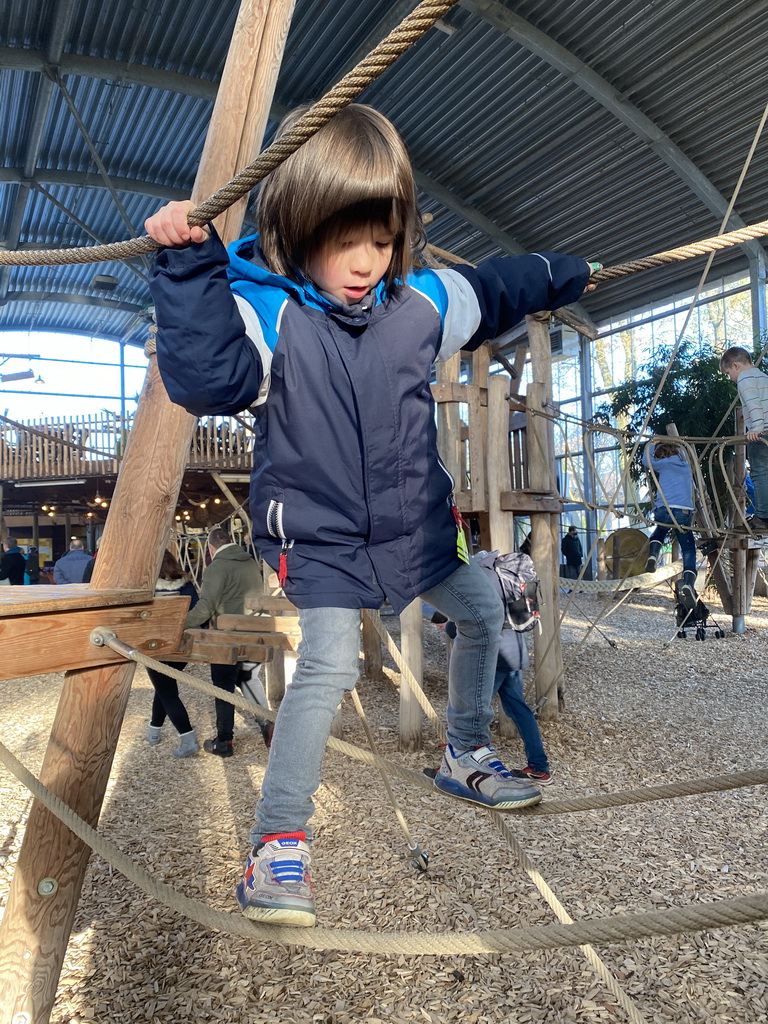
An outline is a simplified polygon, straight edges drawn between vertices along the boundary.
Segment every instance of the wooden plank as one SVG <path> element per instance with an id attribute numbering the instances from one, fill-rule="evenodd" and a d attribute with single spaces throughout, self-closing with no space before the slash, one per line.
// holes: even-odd
<path id="1" fill-rule="evenodd" d="M 98 609 L 85 609 L 0 620 L 0 680 L 13 679 L 42 672 L 58 672 L 124 662 L 122 656 L 105 647 L 98 647 L 89 642 L 92 629 L 103 627 L 114 632 L 121 641 L 152 657 L 160 657 L 179 648 L 184 622 L 189 604 L 189 598 L 167 597 L 148 604 Z"/>
<path id="2" fill-rule="evenodd" d="M 92 590 L 88 584 L 72 584 L 68 585 L 50 585 L 43 588 L 35 587 L 0 587 L 0 618 L 46 613 L 75 611 L 81 609 L 128 605 L 146 603 L 152 600 L 155 591 L 146 589 L 138 590 L 106 589 Z"/>
<path id="3" fill-rule="evenodd" d="M 431 385 L 431 391 L 434 401 L 438 404 L 449 402 L 464 403 L 468 404 L 472 401 L 476 401 L 480 406 L 487 406 L 487 388 L 478 384 L 464 384 L 453 381 L 441 381 Z"/>
<path id="4" fill-rule="evenodd" d="M 275 647 L 281 650 L 296 650 L 300 638 L 282 633 L 251 633 L 245 640 L 242 632 L 234 631 L 191 629 L 185 631 L 180 650 L 186 650 L 186 644 L 205 643 L 222 643 L 240 646 L 246 643 L 256 646 L 262 644 Z"/>
<path id="5" fill-rule="evenodd" d="M 272 662 L 274 655 L 274 649 L 262 644 L 255 644 L 247 641 L 240 645 L 212 642 L 192 642 L 190 649 L 176 651 L 163 656 L 164 661 L 173 660 L 181 662 L 187 662 L 234 665 L 242 661 L 249 661 L 259 663 Z"/>
<path id="6" fill-rule="evenodd" d="M 539 494 L 529 489 L 522 489 L 512 491 L 506 491 L 501 493 L 501 508 L 506 511 L 510 511 L 520 515 L 527 515 L 542 512 L 547 512 L 560 515 L 565 507 L 561 498 L 550 494 L 546 495 Z"/>
<path id="7" fill-rule="evenodd" d="M 244 604 L 245 608 L 256 612 L 277 613 L 285 612 L 288 613 L 294 613 L 297 609 L 287 598 L 281 595 L 250 595 L 245 598 Z"/>
<path id="8" fill-rule="evenodd" d="M 266 632 L 299 633 L 300 629 L 298 617 L 285 615 L 267 616 L 226 614 L 217 616 L 217 630 L 252 632 L 262 633 Z"/>

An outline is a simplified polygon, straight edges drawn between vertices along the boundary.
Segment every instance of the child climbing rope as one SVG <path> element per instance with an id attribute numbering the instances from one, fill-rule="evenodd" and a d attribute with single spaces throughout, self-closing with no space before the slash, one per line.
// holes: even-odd
<path id="1" fill-rule="evenodd" d="M 643 464 L 652 469 L 657 481 L 656 499 L 654 511 L 655 528 L 649 539 L 649 555 L 646 567 L 646 572 L 655 572 L 662 546 L 671 529 L 679 542 L 683 561 L 683 577 L 679 592 L 681 603 L 687 612 L 693 612 L 696 607 L 697 597 L 695 589 L 696 577 L 696 543 L 691 526 L 695 510 L 693 477 L 691 468 L 678 442 L 671 440 L 657 443 L 649 442 L 642 453 Z"/>
<path id="2" fill-rule="evenodd" d="M 316 920 L 309 875 L 310 820 L 326 742 L 339 702 L 357 683 L 361 608 L 379 608 L 387 599 L 397 613 L 420 595 L 458 624 L 449 676 L 448 744 L 435 785 L 448 778 L 464 799 L 502 811 L 538 803 L 542 794 L 527 780 L 514 778 L 489 744 L 493 683 L 503 610 L 479 566 L 469 564 L 450 477 L 437 456 L 431 365 L 508 330 L 527 313 L 576 301 L 587 286 L 591 266 L 579 257 L 550 253 L 487 260 L 476 268 L 413 270 L 414 258 L 423 241 L 412 172 L 405 146 L 390 121 L 368 106 L 349 105 L 266 178 L 257 201 L 260 234 L 235 242 L 227 253 L 213 230 L 187 226 L 191 203 L 171 203 L 146 221 L 146 231 L 165 248 L 157 257 L 151 283 L 158 321 L 157 360 L 171 399 L 195 414 L 234 414 L 250 406 L 255 414 L 255 461 L 251 490 L 252 540 L 299 611 L 302 639 L 295 674 L 280 707 L 238 900 L 245 916 L 266 923 L 309 926 Z M 298 110 L 284 119 L 280 132 L 296 121 Z"/>
<path id="3" fill-rule="evenodd" d="M 751 354 L 744 348 L 736 346 L 728 349 L 721 358 L 720 367 L 736 385 L 743 409 L 747 440 L 747 453 L 754 490 L 754 514 L 747 518 L 747 525 L 752 532 L 768 533 L 768 445 L 762 437 L 768 429 L 768 376 L 754 365 Z"/>

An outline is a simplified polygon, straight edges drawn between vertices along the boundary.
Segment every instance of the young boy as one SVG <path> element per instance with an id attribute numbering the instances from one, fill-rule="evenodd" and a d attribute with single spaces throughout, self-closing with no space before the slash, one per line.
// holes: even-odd
<path id="1" fill-rule="evenodd" d="M 151 284 L 158 319 L 157 361 L 170 398 L 196 414 L 254 412 L 255 443 L 250 505 L 253 541 L 298 609 L 302 638 L 294 677 L 280 706 L 238 899 L 245 916 L 264 923 L 311 926 L 316 920 L 309 873 L 312 812 L 326 743 L 342 695 L 356 686 L 362 608 L 379 608 L 387 598 L 397 614 L 419 595 L 456 622 L 459 630 L 449 670 L 448 741 L 436 786 L 450 779 L 453 795 L 500 811 L 538 803 L 542 794 L 529 780 L 514 778 L 490 745 L 491 697 L 503 610 L 479 567 L 468 563 L 452 494 L 454 483 L 438 457 L 430 372 L 434 361 L 502 334 L 529 312 L 574 302 L 589 285 L 590 266 L 578 257 L 552 253 L 486 260 L 478 269 L 412 270 L 421 235 L 413 174 L 403 142 L 390 122 L 371 107 L 350 104 L 268 177 L 259 191 L 259 234 L 224 249 L 214 232 L 186 224 L 191 203 L 172 203 L 145 222 L 148 233 L 166 248 L 156 259 Z"/>
<path id="2" fill-rule="evenodd" d="M 749 461 L 751 477 L 754 485 L 754 513 L 745 521 L 752 532 L 768 532 L 768 444 L 760 438 L 768 429 L 768 376 L 755 366 L 751 355 L 745 348 L 734 346 L 725 351 L 720 362 L 720 369 L 736 383 L 743 410 L 747 441 L 747 457 Z"/>

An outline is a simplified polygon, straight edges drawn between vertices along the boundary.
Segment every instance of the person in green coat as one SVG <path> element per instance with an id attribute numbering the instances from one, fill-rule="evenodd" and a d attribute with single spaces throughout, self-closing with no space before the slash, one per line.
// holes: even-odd
<path id="1" fill-rule="evenodd" d="M 251 556 L 232 540 L 224 528 L 216 527 L 208 535 L 207 543 L 211 561 L 204 571 L 198 602 L 188 613 L 184 628 L 197 628 L 207 623 L 215 629 L 218 616 L 225 614 L 244 614 L 246 596 L 260 594 L 264 588 L 258 565 Z M 233 757 L 234 706 L 230 702 L 215 699 L 217 736 L 204 741 L 203 747 L 206 752 L 222 757 Z M 211 680 L 214 686 L 232 694 L 238 681 L 242 666 L 238 663 L 234 665 L 211 664 Z"/>

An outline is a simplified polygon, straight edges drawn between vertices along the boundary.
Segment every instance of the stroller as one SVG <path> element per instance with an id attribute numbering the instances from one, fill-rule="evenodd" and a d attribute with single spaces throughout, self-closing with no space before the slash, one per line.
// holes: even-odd
<path id="1" fill-rule="evenodd" d="M 674 586 L 676 603 L 675 608 L 676 623 L 678 628 L 677 638 L 686 639 L 688 630 L 695 630 L 695 639 L 703 642 L 706 638 L 707 630 L 713 630 L 715 639 L 725 637 L 725 632 L 713 618 L 708 606 L 698 597 L 695 606 L 692 610 L 682 602 L 678 582 Z"/>

